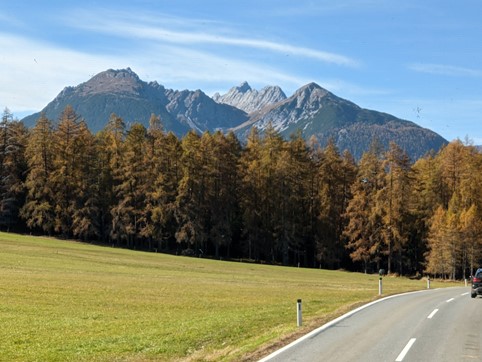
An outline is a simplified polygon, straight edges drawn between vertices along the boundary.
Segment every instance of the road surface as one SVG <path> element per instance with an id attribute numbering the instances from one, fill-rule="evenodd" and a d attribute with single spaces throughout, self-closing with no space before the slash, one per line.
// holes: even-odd
<path id="1" fill-rule="evenodd" d="M 294 342 L 289 346 L 261 360 L 273 362 L 284 361 L 334 361 L 338 362 L 349 361 L 365 362 L 408 361 L 451 361 L 482 361 L 482 298 L 471 299 L 469 287 L 438 289 L 400 295 L 377 301 L 347 316 L 326 325 Z"/>

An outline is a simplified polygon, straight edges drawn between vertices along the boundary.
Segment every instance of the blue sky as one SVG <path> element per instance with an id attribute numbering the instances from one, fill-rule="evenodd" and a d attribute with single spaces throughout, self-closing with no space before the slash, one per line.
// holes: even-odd
<path id="1" fill-rule="evenodd" d="M 363 107 L 389 113 L 435 131 L 449 140 L 468 138 L 478 145 L 482 143 L 482 2 L 478 0 L 423 0 L 386 1 L 378 0 L 281 0 L 205 1 L 197 0 L 91 1 L 22 1 L 0 0 L 0 107 L 7 107 L 19 118 L 40 110 L 66 86 L 74 86 L 107 69 L 130 68 L 146 81 L 155 81 L 171 89 L 201 89 L 211 96 L 215 92 L 225 93 L 232 87 L 246 81 L 254 88 L 259 89 L 267 85 L 279 85 L 288 96 L 306 83 L 315 82 L 337 95 Z"/>

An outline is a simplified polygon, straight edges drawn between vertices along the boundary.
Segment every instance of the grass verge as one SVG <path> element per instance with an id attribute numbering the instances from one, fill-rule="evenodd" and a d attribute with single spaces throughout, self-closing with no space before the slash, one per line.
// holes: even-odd
<path id="1" fill-rule="evenodd" d="M 354 307 L 378 298 L 378 276 L 336 271 L 291 268 L 217 261 L 124 250 L 46 238 L 0 233 L 0 361 L 218 361 L 255 360 L 278 345 L 285 343 Z M 386 277 L 384 281 L 384 295 L 427 288 L 426 281 Z M 303 328 L 296 328 L 296 301 L 300 297 L 303 301 Z M 432 281 L 432 287 L 447 286 L 447 283 Z"/>

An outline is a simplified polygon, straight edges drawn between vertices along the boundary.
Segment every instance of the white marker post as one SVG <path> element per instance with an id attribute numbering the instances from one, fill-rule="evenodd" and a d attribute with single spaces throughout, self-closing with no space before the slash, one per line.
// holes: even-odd
<path id="1" fill-rule="evenodd" d="M 430 289 L 430 276 L 428 276 L 427 281 L 427 289 Z"/>
<path id="2" fill-rule="evenodd" d="M 384 269 L 380 269 L 379 272 L 379 295 L 380 297 L 383 293 L 382 277 L 385 271 Z"/>
<path id="3" fill-rule="evenodd" d="M 299 299 L 297 301 L 297 326 L 300 327 L 302 326 L 302 301 L 303 300 Z"/>

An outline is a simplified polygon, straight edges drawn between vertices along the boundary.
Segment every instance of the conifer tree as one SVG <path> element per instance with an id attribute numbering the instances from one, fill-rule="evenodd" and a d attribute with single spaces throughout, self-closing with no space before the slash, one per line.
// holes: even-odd
<path id="1" fill-rule="evenodd" d="M 345 154 L 345 158 L 342 159 L 337 148 L 331 138 L 322 152 L 318 171 L 318 175 L 320 188 L 319 193 L 320 212 L 319 216 L 321 237 L 318 248 L 320 260 L 323 260 L 325 264 L 331 267 L 339 266 L 344 254 L 344 245 L 342 241 L 342 235 L 345 225 L 344 216 L 348 202 L 351 197 L 349 190 L 354 178 L 354 166 L 353 161 L 349 154 Z"/>
<path id="2" fill-rule="evenodd" d="M 278 260 L 278 256 L 282 256 L 286 260 L 286 255 L 289 244 L 286 234 L 284 223 L 288 207 L 286 198 L 287 190 L 286 168 L 287 168 L 284 140 L 270 123 L 265 131 L 262 143 L 260 158 L 260 188 L 259 193 L 261 200 L 261 214 L 262 232 L 261 241 L 264 253 L 270 262 L 274 262 Z"/>
<path id="3" fill-rule="evenodd" d="M 146 185 L 145 206 L 143 210 L 141 210 L 141 217 L 143 221 L 139 232 L 141 237 L 147 239 L 148 243 L 148 249 L 152 251 L 155 228 L 155 222 L 153 216 L 153 212 L 157 201 L 155 196 L 156 192 L 156 180 L 160 172 L 158 147 L 162 144 L 162 140 L 164 137 L 160 117 L 152 114 L 150 118 L 146 136 L 146 151 L 144 155 L 143 163 L 146 168 L 146 178 L 145 183 Z"/>
<path id="4" fill-rule="evenodd" d="M 262 236 L 262 232 L 263 226 L 261 220 L 262 209 L 261 192 L 261 174 L 260 170 L 261 164 L 261 139 L 257 128 L 253 127 L 247 139 L 247 143 L 241 154 L 239 170 L 241 181 L 241 192 L 240 200 L 244 231 L 243 236 L 245 241 L 244 250 L 248 258 L 258 260 L 262 257 L 260 240 Z"/>
<path id="5" fill-rule="evenodd" d="M 384 253 L 383 246 L 383 231 L 384 225 L 381 210 L 377 207 L 376 196 L 379 190 L 384 187 L 385 179 L 385 174 L 381 158 L 381 150 L 375 141 L 371 146 L 370 150 L 362 155 L 358 169 L 357 175 L 351 189 L 353 197 L 348 204 L 346 214 L 347 224 L 344 230 L 344 235 L 347 239 L 347 243 L 346 247 L 351 251 L 350 256 L 353 261 L 359 261 L 363 263 L 364 269 L 367 272 L 371 263 L 375 262 L 378 270 Z"/>
<path id="6" fill-rule="evenodd" d="M 210 227 L 209 236 L 215 248 L 214 254 L 217 259 L 221 255 L 219 250 L 221 246 L 227 247 L 229 256 L 229 248 L 235 232 L 236 221 L 238 218 L 238 163 L 240 151 L 240 145 L 232 132 L 226 137 L 219 131 L 214 133 L 209 146 L 209 167 L 208 174 L 209 180 L 208 201 L 210 213 Z"/>
<path id="7" fill-rule="evenodd" d="M 292 260 L 296 265 L 308 265 L 308 260 L 313 249 L 312 227 L 311 222 L 312 215 L 311 211 L 312 203 L 312 187 L 311 183 L 313 168 L 312 162 L 310 158 L 311 154 L 306 142 L 303 138 L 301 131 L 291 136 L 290 141 L 284 144 L 287 149 L 287 166 L 285 178 L 288 186 L 287 203 L 286 224 L 285 230 L 289 244 L 288 251 L 291 251 L 290 260 L 286 260 L 286 252 L 284 255 L 285 260 L 282 261 L 286 264 Z"/>
<path id="8" fill-rule="evenodd" d="M 76 210 L 76 198 L 78 194 L 78 170 L 80 166 L 79 161 L 80 152 L 78 139 L 80 131 L 80 118 L 75 112 L 71 106 L 67 106 L 60 115 L 57 128 L 53 134 L 53 146 L 54 154 L 53 163 L 54 169 L 50 176 L 53 187 L 54 197 L 55 231 L 60 234 L 67 237 L 71 237 L 73 233 L 72 227 L 73 223 L 73 216 Z"/>
<path id="9" fill-rule="evenodd" d="M 4 227 L 8 230 L 19 222 L 19 210 L 23 206 L 25 199 L 25 178 L 27 167 L 25 156 L 25 151 L 27 140 L 27 130 L 22 123 L 14 120 L 13 116 L 6 107 L 0 125 L 0 226 Z"/>
<path id="10" fill-rule="evenodd" d="M 482 233 L 482 221 L 480 218 L 480 214 L 475 205 L 471 205 L 471 207 L 462 211 L 460 216 L 461 232 L 463 240 L 464 249 L 466 250 L 466 260 L 469 270 L 469 275 L 474 275 L 476 266 L 480 265 L 479 262 L 482 258 L 482 243 L 481 239 Z M 465 262 L 464 264 L 464 279 L 467 275 Z"/>
<path id="11" fill-rule="evenodd" d="M 53 162 L 55 153 L 52 141 L 53 136 L 52 123 L 42 113 L 35 126 L 31 132 L 26 149 L 26 155 L 29 171 L 25 182 L 27 194 L 25 203 L 21 210 L 21 216 L 25 219 L 27 226 L 31 229 L 41 230 L 49 235 L 53 232 L 55 215 L 54 208 L 54 192 L 52 180 L 52 174 L 54 170 L 54 166 Z"/>
<path id="12" fill-rule="evenodd" d="M 101 171 L 98 155 L 98 150 L 95 137 L 92 134 L 83 120 L 79 124 L 79 131 L 76 140 L 76 148 L 78 155 L 76 162 L 76 170 L 75 174 L 76 184 L 76 195 L 75 199 L 76 203 L 72 217 L 72 229 L 73 235 L 84 240 L 92 240 L 101 236 L 99 221 L 100 200 L 102 199 L 99 180 L 99 176 Z"/>
<path id="13" fill-rule="evenodd" d="M 382 216 L 384 242 L 387 248 L 388 262 L 388 270 L 391 271 L 392 267 L 392 263 L 393 253 L 398 253 L 399 269 L 400 276 L 403 272 L 403 262 L 402 255 L 405 247 L 408 241 L 408 225 L 410 217 L 410 208 L 411 204 L 410 200 L 412 179 L 410 162 L 406 153 L 395 143 L 391 142 L 384 161 L 384 168 L 386 172 L 384 187 L 377 191 L 377 203 Z"/>
<path id="14" fill-rule="evenodd" d="M 434 213 L 430 227 L 428 242 L 427 263 L 425 271 L 433 275 L 445 278 L 450 272 L 451 256 L 450 245 L 446 242 L 447 238 L 447 214 L 443 207 L 440 205 Z"/>
<path id="15" fill-rule="evenodd" d="M 144 211 L 146 204 L 146 197 L 148 184 L 147 171 L 144 158 L 147 151 L 147 145 L 146 130 L 144 126 L 138 123 L 134 123 L 128 132 L 124 143 L 125 151 L 124 155 L 120 160 L 119 169 L 116 175 L 117 184 L 114 189 L 117 204 L 115 204 L 111 211 L 115 225 L 116 231 L 120 233 L 122 238 L 126 240 L 128 248 L 144 247 L 139 242 L 140 230 L 146 226 L 147 221 L 145 217 Z"/>
<path id="16" fill-rule="evenodd" d="M 168 247 L 169 241 L 175 240 L 175 235 L 177 230 L 176 211 L 176 200 L 178 193 L 178 189 L 182 174 L 181 164 L 182 150 L 180 141 L 171 131 L 166 135 L 157 134 L 155 137 L 151 132 L 151 137 L 153 140 L 154 154 L 153 158 L 155 162 L 153 166 L 155 179 L 153 184 L 152 191 L 148 196 L 148 201 L 152 224 L 152 236 L 157 242 L 157 249 L 164 249 Z"/>
<path id="17" fill-rule="evenodd" d="M 124 162 L 125 152 L 125 146 L 126 126 L 124 120 L 113 113 L 110 117 L 106 126 L 97 136 L 97 142 L 100 148 L 99 157 L 99 165 L 100 169 L 99 178 L 99 187 L 102 192 L 99 201 L 99 223 L 103 241 L 109 239 L 115 244 L 119 245 L 126 240 L 126 234 L 123 232 L 118 213 L 114 212 L 114 208 L 118 203 L 116 195 L 116 189 L 121 183 L 124 175 L 123 174 L 122 166 Z"/>
<path id="18" fill-rule="evenodd" d="M 176 201 L 176 220 L 178 225 L 178 229 L 176 233 L 176 240 L 180 243 L 187 244 L 188 247 L 193 248 L 196 254 L 203 253 L 207 242 L 207 233 L 205 228 L 206 206 L 206 182 L 204 157 L 201 152 L 201 137 L 193 131 L 191 131 L 181 139 L 182 155 L 181 161 L 182 165 L 183 175 L 180 181 Z"/>

